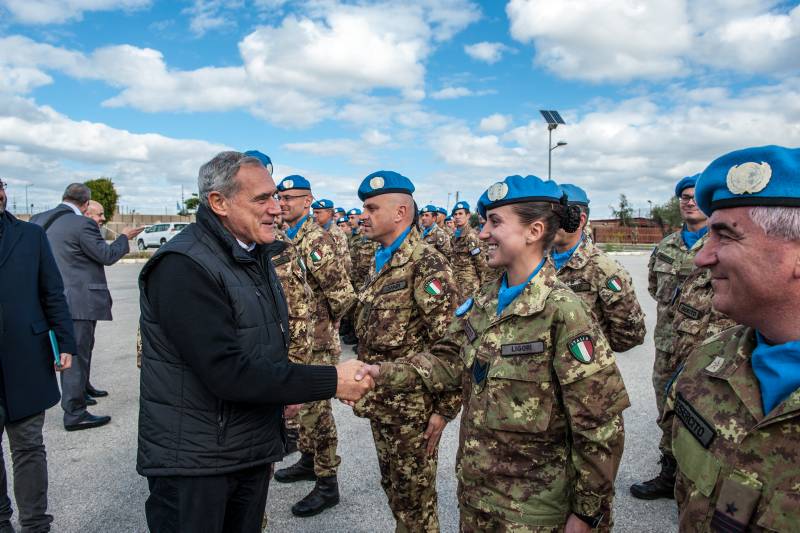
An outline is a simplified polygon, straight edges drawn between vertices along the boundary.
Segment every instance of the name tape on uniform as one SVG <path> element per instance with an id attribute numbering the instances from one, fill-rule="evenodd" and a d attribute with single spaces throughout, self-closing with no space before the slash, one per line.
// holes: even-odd
<path id="1" fill-rule="evenodd" d="M 400 281 L 388 284 L 384 286 L 380 293 L 385 294 L 398 291 L 403 289 L 407 287 L 407 280 L 400 280 Z"/>
<path id="2" fill-rule="evenodd" d="M 714 428 L 685 400 L 680 392 L 678 392 L 675 407 L 675 413 L 687 429 L 692 435 L 704 448 L 708 449 L 716 434 Z"/>
<path id="3" fill-rule="evenodd" d="M 534 341 L 532 342 L 501 345 L 501 355 L 505 357 L 521 355 L 532 355 L 544 353 L 544 342 L 540 341 Z"/>

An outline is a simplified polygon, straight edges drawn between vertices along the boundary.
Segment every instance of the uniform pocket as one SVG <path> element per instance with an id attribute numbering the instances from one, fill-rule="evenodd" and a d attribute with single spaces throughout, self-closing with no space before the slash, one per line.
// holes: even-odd
<path id="1" fill-rule="evenodd" d="M 373 305 L 368 312 L 368 316 L 363 328 L 364 340 L 369 348 L 379 350 L 397 348 L 406 344 L 405 340 L 414 307 L 402 304 L 409 302 L 408 298 L 401 301 L 391 302 L 384 300 L 379 303 L 380 307 Z"/>
<path id="2" fill-rule="evenodd" d="M 546 365 L 540 364 L 530 357 L 495 360 L 487 375 L 485 417 L 484 424 L 489 428 L 504 431 L 530 433 L 544 432 L 549 427 L 553 402 L 553 385 Z"/>
<path id="3" fill-rule="evenodd" d="M 706 451 L 681 423 L 678 423 L 677 432 L 673 441 L 673 450 L 681 472 L 691 481 L 702 495 L 709 499 L 716 485 L 720 470 L 720 463 L 710 452 Z"/>
<path id="4" fill-rule="evenodd" d="M 692 335 L 697 335 L 700 331 L 703 326 L 702 321 L 698 320 L 682 320 L 676 329 L 680 332 Z"/>
<path id="5" fill-rule="evenodd" d="M 800 491 L 779 490 L 775 490 L 767 501 L 762 504 L 763 511 L 757 521 L 757 525 L 769 531 L 783 532 L 788 531 L 795 531 L 798 526 L 798 521 L 797 514 L 800 507 Z"/>

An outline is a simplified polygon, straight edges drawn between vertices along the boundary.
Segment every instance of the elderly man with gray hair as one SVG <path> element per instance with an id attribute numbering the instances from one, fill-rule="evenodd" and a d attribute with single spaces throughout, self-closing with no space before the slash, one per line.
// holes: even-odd
<path id="1" fill-rule="evenodd" d="M 280 253 L 285 245 L 274 238 L 274 218 L 280 214 L 274 180 L 259 159 L 237 152 L 222 152 L 200 168 L 198 182 L 201 203 L 196 221 L 158 250 L 140 273 L 142 361 L 137 471 L 148 478 L 150 493 L 145 510 L 150 531 L 258 532 L 264 512 L 272 464 L 283 459 L 285 442 L 283 415 L 285 406 L 328 399 L 357 400 L 374 385 L 371 379 L 355 380 L 356 371 L 364 365 L 355 359 L 335 366 L 291 364 L 288 360 L 288 312 L 281 286 L 270 259 Z"/>

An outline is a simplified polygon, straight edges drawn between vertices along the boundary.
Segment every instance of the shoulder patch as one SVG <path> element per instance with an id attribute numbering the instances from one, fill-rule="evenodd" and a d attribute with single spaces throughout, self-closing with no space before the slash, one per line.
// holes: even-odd
<path id="1" fill-rule="evenodd" d="M 480 247 L 476 247 L 472 249 L 469 252 L 471 256 L 475 256 L 481 253 L 481 251 Z"/>
<path id="2" fill-rule="evenodd" d="M 443 293 L 443 288 L 442 284 L 438 278 L 432 278 L 425 284 L 424 288 L 425 292 L 431 295 L 436 296 L 441 296 Z"/>
<path id="3" fill-rule="evenodd" d="M 319 250 L 315 249 L 316 250 L 312 250 L 312 251 L 309 255 L 313 263 L 317 263 L 321 261 L 322 257 L 322 256 Z"/>
<path id="4" fill-rule="evenodd" d="M 472 307 L 474 302 L 473 298 L 470 297 L 465 301 L 456 309 L 455 314 L 456 317 L 461 317 L 467 313 Z"/>
<path id="5" fill-rule="evenodd" d="M 575 359 L 584 364 L 590 364 L 594 359 L 594 345 L 591 336 L 582 333 L 568 342 L 568 349 Z"/>
<path id="6" fill-rule="evenodd" d="M 613 292 L 621 292 L 623 287 L 621 279 L 616 275 L 609 278 L 606 283 L 606 287 Z"/>

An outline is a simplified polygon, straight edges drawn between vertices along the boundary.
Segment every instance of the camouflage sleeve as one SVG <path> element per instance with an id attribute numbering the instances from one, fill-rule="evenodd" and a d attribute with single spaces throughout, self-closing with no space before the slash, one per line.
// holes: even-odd
<path id="1" fill-rule="evenodd" d="M 438 247 L 439 251 L 443 254 L 448 261 L 449 261 L 453 254 L 451 241 L 450 240 L 445 232 L 440 233 L 440 243 Z"/>
<path id="2" fill-rule="evenodd" d="M 607 339 L 612 350 L 616 352 L 624 352 L 643 343 L 646 333 L 645 317 L 635 293 L 630 275 L 617 264 L 615 269 L 607 269 L 605 279 L 601 280 L 602 285 L 599 290 L 600 304 L 603 311 L 604 321 L 604 331 L 607 335 Z"/>
<path id="3" fill-rule="evenodd" d="M 431 252 L 418 262 L 415 278 L 414 298 L 424 322 L 430 346 L 444 337 L 453 318 L 457 303 L 458 293 L 454 277 L 451 268 L 442 254 Z M 433 411 L 450 419 L 454 419 L 461 407 L 461 395 L 459 390 L 434 393 L 434 399 Z"/>
<path id="4" fill-rule="evenodd" d="M 476 234 L 470 236 L 472 240 L 470 244 L 470 251 L 471 259 L 481 284 L 483 284 L 491 280 L 492 269 L 489 267 L 486 255 L 481 247 L 481 243 Z M 472 254 L 472 250 L 480 250 L 479 254 Z"/>
<path id="5" fill-rule="evenodd" d="M 576 513 L 589 516 L 604 515 L 606 524 L 610 520 L 613 501 L 615 479 L 624 448 L 624 430 L 622 412 L 630 403 L 621 375 L 616 365 L 614 355 L 598 326 L 593 323 L 583 302 L 572 294 L 563 294 L 560 308 L 560 316 L 557 321 L 555 339 L 554 371 L 560 386 L 562 401 L 569 421 L 571 444 L 571 459 L 574 475 L 572 510 Z"/>
<path id="6" fill-rule="evenodd" d="M 336 247 L 331 236 L 326 234 L 313 241 L 308 256 L 304 258 L 309 273 L 316 280 L 327 300 L 334 321 L 339 320 L 350 308 L 356 302 L 356 296 L 348 275 L 340 266 L 338 261 Z"/>
<path id="7" fill-rule="evenodd" d="M 659 246 L 655 246 L 653 250 L 649 259 L 648 266 L 648 291 L 653 299 L 657 299 L 656 295 L 657 291 L 657 277 L 654 269 L 656 254 Z"/>

